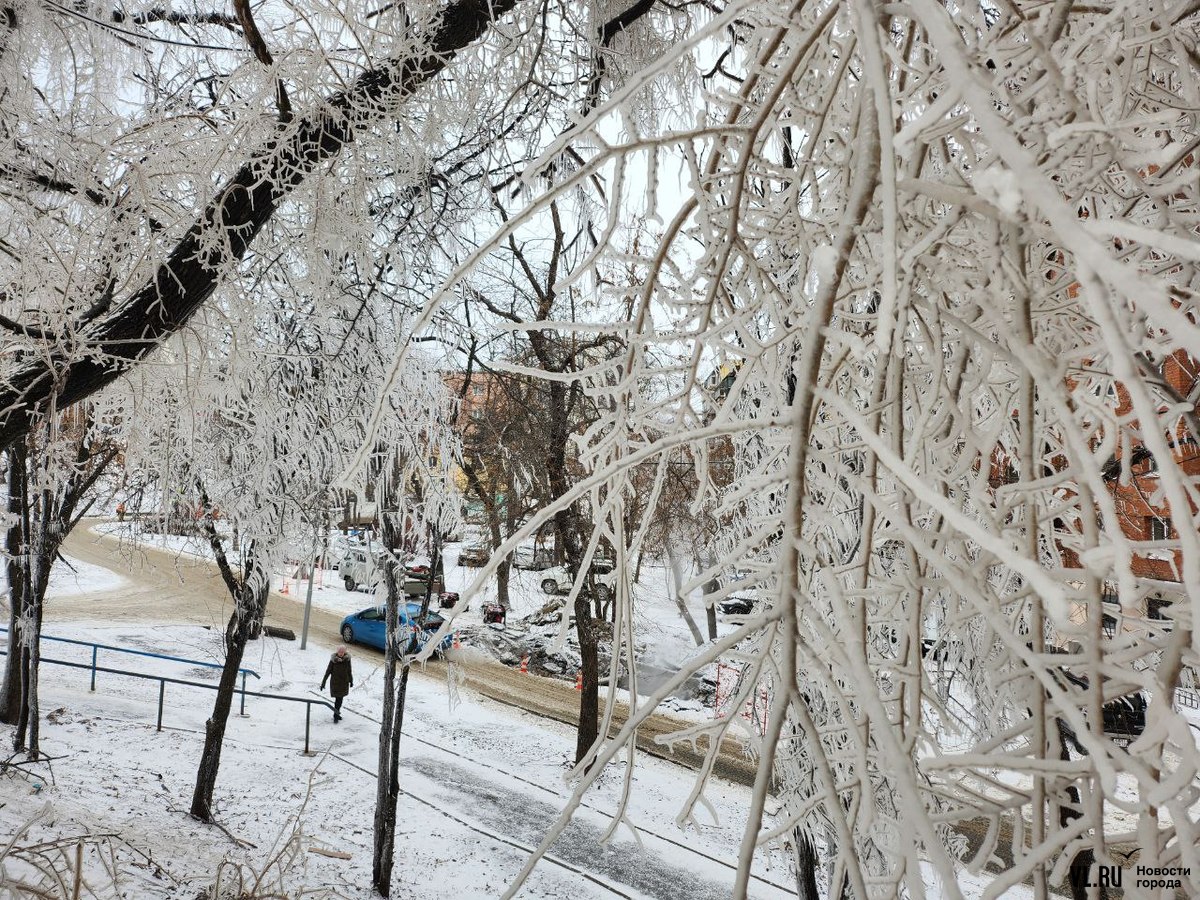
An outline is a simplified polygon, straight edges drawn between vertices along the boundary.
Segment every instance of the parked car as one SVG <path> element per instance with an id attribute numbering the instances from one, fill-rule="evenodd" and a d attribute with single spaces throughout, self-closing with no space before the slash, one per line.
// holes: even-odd
<path id="1" fill-rule="evenodd" d="M 481 567 L 487 564 L 491 554 L 490 548 L 481 544 L 462 545 L 458 555 L 458 565 L 466 567 Z"/>
<path id="2" fill-rule="evenodd" d="M 342 560 L 350 549 L 365 550 L 365 545 L 340 533 L 334 533 L 329 536 L 327 545 L 319 561 L 320 565 L 325 568 L 339 569 Z"/>
<path id="3" fill-rule="evenodd" d="M 344 618 L 340 630 L 342 639 L 346 644 L 361 643 L 384 650 L 386 645 L 386 610 L 384 605 L 365 609 Z M 421 603 L 409 602 L 399 609 L 398 625 L 402 648 L 406 646 L 412 630 L 420 615 Z M 418 647 L 423 648 L 429 635 L 438 629 L 445 621 L 443 617 L 430 611 L 420 625 L 418 637 Z M 453 635 L 447 635 L 439 644 L 437 652 L 442 653 L 453 645 Z"/>
<path id="4" fill-rule="evenodd" d="M 568 594 L 572 588 L 573 580 L 567 568 L 562 566 L 554 566 L 543 571 L 540 586 L 545 593 L 552 594 Z M 603 573 L 597 572 L 593 569 L 593 574 L 596 585 L 597 598 L 603 602 L 609 601 L 615 591 L 616 575 L 612 572 Z"/>
<path id="5" fill-rule="evenodd" d="M 728 597 L 718 602 L 718 609 L 724 615 L 747 615 L 752 612 L 755 602 L 753 599 L 745 597 Z"/>
<path id="6" fill-rule="evenodd" d="M 356 591 L 360 586 L 373 590 L 379 583 L 382 576 L 382 565 L 387 556 L 386 551 L 379 550 L 369 553 L 366 547 L 351 547 L 346 550 L 339 563 L 339 571 L 347 591 Z M 429 570 L 427 566 L 413 566 L 405 569 L 405 579 L 400 588 L 408 596 L 419 596 L 425 593 L 429 580 Z M 434 583 L 435 592 L 440 592 L 442 586 L 438 583 Z"/>
<path id="7" fill-rule="evenodd" d="M 548 569 L 555 565 L 552 551 L 548 548 L 529 546 L 519 546 L 514 553 L 512 559 L 513 568 L 539 571 Z"/>
<path id="8" fill-rule="evenodd" d="M 353 591 L 360 586 L 372 588 L 378 583 L 383 555 L 380 551 L 370 552 L 365 546 L 359 547 L 351 546 L 345 550 L 338 564 L 338 570 L 343 580 L 346 590 Z"/>

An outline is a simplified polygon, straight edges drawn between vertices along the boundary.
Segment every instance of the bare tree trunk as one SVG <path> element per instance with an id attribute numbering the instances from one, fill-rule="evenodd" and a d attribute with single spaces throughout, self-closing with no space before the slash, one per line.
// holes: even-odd
<path id="1" fill-rule="evenodd" d="M 34 600 L 32 612 L 31 633 L 26 636 L 27 644 L 27 667 L 23 681 L 24 688 L 23 709 L 28 725 L 27 753 L 30 759 L 40 758 L 40 713 L 39 690 L 40 654 L 40 640 L 44 606 L 44 588 L 40 592 L 36 590 L 30 595 Z"/>
<path id="2" fill-rule="evenodd" d="M 581 761 L 597 739 L 599 726 L 599 633 L 593 622 L 591 609 L 592 579 L 585 577 L 585 583 L 576 597 L 574 608 L 581 661 L 580 707 L 577 730 L 576 762 Z M 563 496 L 569 491 L 565 451 L 567 443 L 570 399 L 563 383 L 552 381 L 548 387 L 550 398 L 549 408 L 550 422 L 546 464 L 552 500 Z M 583 560 L 583 532 L 577 509 L 574 504 L 554 514 L 555 531 L 558 547 L 565 556 L 568 570 L 574 578 L 579 575 Z M 536 332 L 530 332 L 536 350 L 539 342 L 533 338 Z M 543 359 L 543 366 L 549 369 L 548 359 Z"/>
<path id="3" fill-rule="evenodd" d="M 435 535 L 430 568 L 431 574 L 418 616 L 411 629 L 402 659 L 398 652 L 398 611 L 401 600 L 399 585 L 399 562 L 389 558 L 383 572 L 387 591 L 384 705 L 379 741 L 379 760 L 372 871 L 372 887 L 380 896 L 389 897 L 394 859 L 396 814 L 399 791 L 399 748 L 404 719 L 410 659 L 419 649 L 419 625 L 424 622 L 432 601 L 433 583 L 432 573 L 438 571 L 442 559 L 440 537 Z M 390 542 L 392 526 L 385 524 L 386 517 L 380 516 L 385 540 Z M 399 664 L 400 671 L 397 685 L 396 669 Z"/>
<path id="4" fill-rule="evenodd" d="M 40 734 L 38 676 L 40 661 L 40 639 L 45 599 L 51 568 L 65 537 L 77 522 L 76 508 L 117 453 L 114 448 L 98 452 L 88 439 L 86 426 L 76 449 L 73 462 L 55 490 L 43 487 L 36 502 L 30 502 L 30 459 L 37 460 L 36 467 L 43 476 L 47 467 L 58 463 L 28 439 L 17 443 L 9 450 L 9 510 L 18 513 L 16 522 L 6 535 L 10 557 L 6 568 L 10 587 L 10 613 L 9 650 L 2 698 L 3 720 L 15 725 L 14 750 L 27 749 L 33 759 L 40 754 Z"/>
<path id="5" fill-rule="evenodd" d="M 484 484 L 479 475 L 479 468 L 469 460 L 464 458 L 462 468 L 470 489 L 483 505 L 487 519 L 491 547 L 493 551 L 503 543 L 504 537 L 499 509 L 494 495 L 490 487 Z M 510 582 L 510 564 L 507 558 L 497 566 L 497 602 L 507 610 L 510 606 L 509 586 Z M 512 504 L 511 497 L 507 503 L 507 516 L 510 534 L 512 530 Z"/>
<path id="6" fill-rule="evenodd" d="M 48 583 L 50 569 L 57 554 L 58 543 L 51 531 L 56 531 L 51 512 L 52 497 L 49 490 L 43 489 L 37 509 L 38 514 L 33 534 L 33 544 L 29 557 L 32 567 L 29 573 L 29 587 L 25 594 L 21 641 L 26 670 L 22 673 L 21 719 L 24 727 L 19 727 L 18 732 L 22 737 L 26 726 L 28 737 L 26 745 L 14 749 L 27 749 L 30 759 L 36 759 L 40 754 L 40 709 L 38 699 L 38 681 L 40 658 L 40 638 L 44 609 L 44 599 Z"/>
<path id="7" fill-rule="evenodd" d="M 20 509 L 21 530 L 24 538 L 19 576 L 21 587 L 22 606 L 18 618 L 19 633 L 17 637 L 16 649 L 20 657 L 17 719 L 12 748 L 17 751 L 24 748 L 27 734 L 29 710 L 27 702 L 27 689 L 30 661 L 29 654 L 28 631 L 30 620 L 26 617 L 30 607 L 32 590 L 31 571 L 31 561 L 32 557 L 30 505 L 28 490 L 28 468 L 22 474 Z"/>
<path id="8" fill-rule="evenodd" d="M 261 558 L 250 545 L 246 567 L 248 575 L 242 583 L 231 588 L 234 600 L 234 609 L 227 624 L 225 635 L 226 658 L 222 670 L 213 711 L 205 726 L 205 742 L 198 768 L 190 813 L 198 820 L 213 822 L 212 800 L 219 767 L 224 736 L 236 689 L 239 671 L 251 630 L 257 622 L 260 629 L 269 579 Z M 218 562 L 224 576 L 229 570 L 222 550 Z M 210 521 L 209 526 L 210 542 L 217 539 Z M 230 587 L 231 574 L 225 581 Z"/>
<path id="9" fill-rule="evenodd" d="M 718 635 L 717 630 L 717 619 L 716 606 L 715 602 L 711 602 L 706 605 L 706 611 L 708 638 L 709 641 L 715 641 Z M 719 590 L 719 582 L 714 579 L 706 583 L 704 589 L 706 594 L 713 598 Z"/>
<path id="10" fill-rule="evenodd" d="M 8 646 L 3 687 L 0 697 L 0 721 L 9 724 L 17 724 L 19 713 L 21 689 L 20 612 L 24 603 L 24 566 L 21 560 L 25 552 L 21 513 L 24 504 L 27 451 L 25 440 L 15 441 L 7 452 L 8 465 L 7 482 L 8 487 L 7 510 L 17 515 L 6 533 L 6 570 L 9 592 L 9 619 Z"/>
<path id="11" fill-rule="evenodd" d="M 510 608 L 509 586 L 511 565 L 507 556 L 497 567 L 497 601 L 506 609 Z M 504 538 L 501 526 L 499 510 L 496 506 L 495 498 L 493 497 L 485 501 L 485 505 L 493 549 L 500 546 Z"/>
<path id="12" fill-rule="evenodd" d="M 815 847 L 806 833 L 798 827 L 793 830 L 793 839 L 795 850 L 796 881 L 798 900 L 821 900 L 815 875 L 818 864 L 818 859 Z"/>
<path id="13" fill-rule="evenodd" d="M 511 563 L 506 559 L 498 564 L 496 571 L 497 581 L 497 602 L 506 609 L 510 608 L 510 598 L 509 591 L 511 571 Z"/>
<path id="14" fill-rule="evenodd" d="M 682 594 L 683 577 L 681 562 L 668 540 L 666 548 L 669 563 L 671 570 L 673 598 L 679 612 L 690 632 L 693 639 L 697 646 L 702 646 L 705 641 L 690 611 Z"/>
<path id="15" fill-rule="evenodd" d="M 247 640 L 259 640 L 262 635 L 266 609 L 270 591 L 270 575 L 265 575 L 266 579 L 262 585 L 255 602 L 252 606 L 253 616 L 248 625 Z"/>
<path id="16" fill-rule="evenodd" d="M 379 737 L 379 758 L 373 836 L 372 887 L 380 896 L 389 897 L 394 857 L 394 835 L 399 788 L 398 779 L 398 753 L 403 713 L 404 694 L 407 680 L 407 666 L 401 672 L 397 691 L 398 639 L 398 609 L 401 602 L 396 561 L 390 558 L 382 570 L 386 589 L 386 639 L 382 713 Z M 380 516 L 385 543 L 392 543 L 394 529 L 384 516 Z"/>
<path id="17" fill-rule="evenodd" d="M 580 694 L 580 708 L 575 759 L 577 763 L 584 758 L 598 736 L 599 708 L 598 693 L 599 689 L 598 674 L 599 670 L 598 637 L 597 630 L 591 619 L 587 591 L 581 590 L 575 602 L 576 628 L 580 647 L 582 682 Z"/>

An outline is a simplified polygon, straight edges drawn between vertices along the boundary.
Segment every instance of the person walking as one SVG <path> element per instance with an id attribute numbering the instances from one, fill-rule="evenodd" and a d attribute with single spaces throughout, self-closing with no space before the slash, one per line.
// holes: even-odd
<path id="1" fill-rule="evenodd" d="M 326 682 L 330 682 L 330 692 L 335 701 L 333 718 L 335 723 L 341 720 L 340 712 L 343 700 L 353 685 L 353 679 L 351 661 L 346 647 L 343 645 L 338 647 L 328 663 L 321 685 L 321 690 L 325 689 Z"/>

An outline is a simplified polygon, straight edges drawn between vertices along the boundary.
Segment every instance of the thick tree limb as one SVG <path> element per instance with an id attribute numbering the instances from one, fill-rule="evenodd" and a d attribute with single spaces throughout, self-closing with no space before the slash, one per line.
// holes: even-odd
<path id="1" fill-rule="evenodd" d="M 216 25 L 235 32 L 240 27 L 237 18 L 224 13 L 214 11 L 189 13 L 179 12 L 162 8 L 155 8 L 142 12 L 129 14 L 123 9 L 114 9 L 110 19 L 117 24 L 129 23 L 143 25 L 160 22 L 176 25 Z"/>
<path id="2" fill-rule="evenodd" d="M 104 193 L 93 188 L 80 186 L 60 178 L 31 170 L 27 170 L 9 163 L 2 163 L 0 167 L 0 176 L 51 192 L 84 196 L 98 206 L 108 206 L 111 200 Z"/>
<path id="3" fill-rule="evenodd" d="M 252 241 L 274 214 L 280 203 L 321 164 L 329 160 L 355 139 L 355 128 L 388 117 L 399 103 L 437 76 L 454 56 L 484 35 L 493 21 L 514 8 L 519 0 L 459 0 L 449 5 L 422 53 L 390 60 L 360 76 L 349 89 L 334 95 L 304 118 L 281 125 L 275 137 L 260 148 L 219 191 L 147 283 L 110 315 L 96 322 L 83 336 L 78 354 L 57 350 L 16 370 L 0 392 L 0 448 L 6 447 L 29 430 L 33 415 L 54 389 L 61 405 L 72 404 L 106 386 L 156 349 L 159 344 L 182 328 L 229 274 L 231 264 L 243 259 Z"/>

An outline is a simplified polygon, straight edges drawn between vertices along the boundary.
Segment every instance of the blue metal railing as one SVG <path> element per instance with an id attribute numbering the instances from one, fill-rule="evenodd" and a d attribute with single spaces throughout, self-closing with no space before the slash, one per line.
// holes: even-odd
<path id="1" fill-rule="evenodd" d="M 159 659 L 204 667 L 219 669 L 224 668 L 221 664 L 116 646 L 72 639 L 63 638 L 42 634 L 39 639 L 88 647 L 92 649 L 90 691 L 96 691 L 96 671 L 115 671 L 124 674 L 133 674 L 122 670 L 112 670 L 97 666 L 98 650 L 103 649 L 126 654 Z M 260 680 L 260 675 L 252 669 L 239 667 L 242 684 L 240 691 L 241 697 L 240 715 L 245 715 L 246 681 L 248 674 Z M 8 633 L 8 628 L 0 626 L 0 632 Z"/>
<path id="2" fill-rule="evenodd" d="M 124 670 L 44 657 L 40 657 L 40 662 L 92 671 L 93 683 L 96 671 L 140 679 L 159 682 L 159 689 L 156 730 L 161 732 L 162 727 L 165 697 L 165 688 L 167 683 L 217 691 L 220 686 L 212 684 Z M 322 699 L 311 699 L 263 692 L 247 691 L 243 685 L 242 692 L 243 711 L 245 695 L 273 700 L 304 703 L 306 707 L 304 753 L 310 755 L 311 709 L 312 705 L 320 705 L 330 710 L 334 710 L 334 704 Z M 7 648 L 0 651 L 0 655 L 7 655 Z"/>

